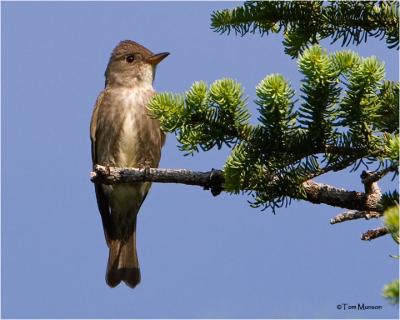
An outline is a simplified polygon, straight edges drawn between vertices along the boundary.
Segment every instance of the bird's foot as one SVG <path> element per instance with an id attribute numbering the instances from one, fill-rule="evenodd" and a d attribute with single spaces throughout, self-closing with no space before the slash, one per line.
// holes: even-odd
<path id="1" fill-rule="evenodd" d="M 108 163 L 104 165 L 108 176 L 112 175 L 111 174 L 110 163 L 109 165 Z"/>
<path id="2" fill-rule="evenodd" d="M 151 163 L 150 161 L 146 160 L 145 159 L 144 166 L 144 170 L 146 175 L 150 173 Z"/>
<path id="3" fill-rule="evenodd" d="M 147 175 L 150 173 L 151 166 L 151 162 L 147 160 L 145 160 L 144 163 L 139 165 L 139 169 L 142 170 L 143 170 L 144 174 Z"/>

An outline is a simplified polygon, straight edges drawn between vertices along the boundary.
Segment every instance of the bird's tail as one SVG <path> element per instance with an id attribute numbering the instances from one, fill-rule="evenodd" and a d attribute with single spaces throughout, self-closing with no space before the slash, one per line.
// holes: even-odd
<path id="1" fill-rule="evenodd" d="M 136 249 L 136 229 L 135 227 L 128 241 L 124 241 L 116 239 L 111 240 L 109 244 L 109 256 L 106 275 L 106 282 L 111 287 L 115 287 L 123 280 L 129 287 L 134 288 L 140 281 L 140 272 Z"/>

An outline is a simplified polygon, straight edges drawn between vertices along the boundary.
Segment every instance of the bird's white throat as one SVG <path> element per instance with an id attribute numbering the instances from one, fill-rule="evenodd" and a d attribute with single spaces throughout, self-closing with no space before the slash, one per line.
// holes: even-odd
<path id="1" fill-rule="evenodd" d="M 124 71 L 119 70 L 117 71 L 111 70 L 108 76 L 108 83 L 113 87 L 124 87 L 137 90 L 144 89 L 151 87 L 151 89 L 155 77 L 156 67 L 146 63 L 139 65 L 137 69 L 133 71 L 129 69 L 123 70 Z"/>

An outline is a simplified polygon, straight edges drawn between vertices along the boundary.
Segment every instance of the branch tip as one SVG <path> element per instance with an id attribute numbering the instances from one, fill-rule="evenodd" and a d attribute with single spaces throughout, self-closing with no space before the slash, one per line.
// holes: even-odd
<path id="1" fill-rule="evenodd" d="M 389 229 L 386 227 L 380 227 L 375 229 L 369 230 L 362 234 L 361 239 L 361 240 L 370 241 L 377 238 L 385 235 L 390 233 Z"/>

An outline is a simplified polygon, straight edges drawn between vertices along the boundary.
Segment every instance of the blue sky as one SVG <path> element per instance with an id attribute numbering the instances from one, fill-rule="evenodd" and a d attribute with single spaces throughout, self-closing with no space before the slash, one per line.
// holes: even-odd
<path id="1" fill-rule="evenodd" d="M 89 126 L 93 105 L 104 84 L 103 74 L 111 51 L 120 40 L 129 39 L 139 42 L 154 52 L 168 51 L 172 54 L 159 65 L 154 85 L 157 91 L 184 92 L 195 80 L 210 82 L 225 77 L 235 78 L 245 87 L 250 109 L 256 115 L 254 104 L 255 86 L 269 73 L 282 73 L 298 92 L 300 76 L 295 61 L 284 54 L 280 36 L 261 37 L 250 35 L 245 37 L 218 35 L 210 30 L 210 14 L 214 10 L 237 5 L 231 2 L 134 2 L 104 3 L 96 2 L 20 3 L 2 2 L 2 196 L 2 318 L 126 318 L 239 317 L 276 318 L 280 317 L 395 318 L 398 311 L 381 297 L 382 286 L 398 276 L 398 261 L 388 257 L 398 251 L 390 236 L 366 243 L 359 239 L 362 232 L 380 225 L 380 221 L 357 221 L 331 226 L 328 220 L 343 209 L 294 201 L 290 207 L 278 210 L 276 215 L 250 208 L 245 197 L 225 194 L 215 197 L 198 187 L 155 184 L 141 209 L 138 222 L 138 251 L 142 274 L 142 283 L 134 291 L 123 285 L 111 290 L 104 281 L 108 252 L 105 242 L 89 172 L 91 168 Z M 229 152 L 226 148 L 185 158 L 178 150 L 175 138 L 170 134 L 163 152 L 160 167 L 205 170 L 222 167 Z M 388 79 L 398 80 L 398 51 L 387 49 L 383 41 L 372 40 L 354 49 L 364 56 L 375 55 L 386 62 Z M 333 173 L 317 180 L 353 190 L 363 190 L 358 174 Z M 341 303 L 383 305 L 380 311 L 339 311 L 336 306 Z M 394 183 L 386 178 L 382 185 L 383 190 Z M 339 49 L 325 42 L 329 50 Z"/>

